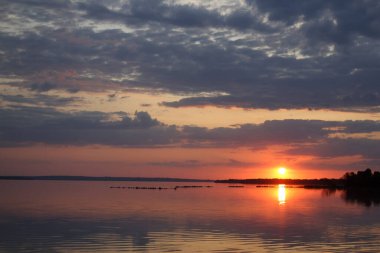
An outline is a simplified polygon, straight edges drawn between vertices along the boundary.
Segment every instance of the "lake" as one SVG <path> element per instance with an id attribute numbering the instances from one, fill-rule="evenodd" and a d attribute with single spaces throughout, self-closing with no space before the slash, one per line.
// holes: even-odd
<path id="1" fill-rule="evenodd" d="M 229 187 L 225 184 L 203 183 L 129 182 L 19 181 L 0 181 L 0 252 L 173 252 L 380 252 L 380 208 L 377 201 L 357 198 L 342 191 L 313 190 L 281 185 L 277 186 L 259 188 L 254 185 L 247 185 L 243 188 Z M 162 190 L 111 188 L 116 186 L 127 187 L 164 187 L 171 188 Z M 209 188 L 172 188 L 185 185 L 213 186 Z"/>

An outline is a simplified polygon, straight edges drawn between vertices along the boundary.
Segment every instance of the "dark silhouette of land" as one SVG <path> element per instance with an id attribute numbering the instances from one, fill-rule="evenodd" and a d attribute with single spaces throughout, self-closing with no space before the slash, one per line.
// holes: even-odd
<path id="1" fill-rule="evenodd" d="M 326 178 L 316 179 L 280 179 L 276 178 L 272 179 L 238 179 L 216 180 L 215 183 L 242 184 L 272 185 L 276 184 L 299 185 L 303 186 L 305 188 L 309 188 L 311 189 L 316 188 L 327 189 L 325 188 L 338 189 L 367 188 L 376 188 L 380 189 L 380 172 L 376 171 L 372 173 L 371 169 L 369 168 L 363 171 L 353 172 L 348 172 L 344 174 L 342 178 L 338 179 L 330 179 Z"/>
<path id="2" fill-rule="evenodd" d="M 220 180 L 214 181 L 217 183 L 240 184 L 257 184 L 257 187 L 275 187 L 271 185 L 281 184 L 292 185 L 298 185 L 306 189 L 322 189 L 325 196 L 333 195 L 338 190 L 340 190 L 342 199 L 348 203 L 357 204 L 368 207 L 380 205 L 380 172 L 377 171 L 373 172 L 369 168 L 363 171 L 345 173 L 341 179 L 329 179 L 325 178 L 319 179 L 245 179 L 241 180 L 237 179 Z"/>
<path id="3" fill-rule="evenodd" d="M 353 187 L 368 188 L 368 187 L 373 188 L 380 188 L 380 172 L 376 171 L 372 173 L 371 168 L 370 170 L 369 168 L 364 171 L 359 171 L 356 173 L 352 172 L 344 174 L 343 179 L 346 187 L 349 188 Z"/>
<path id="4" fill-rule="evenodd" d="M 380 204 L 380 172 L 376 171 L 372 173 L 371 169 L 367 169 L 364 171 L 359 171 L 356 173 L 351 172 L 344 175 L 343 179 L 345 183 L 345 189 L 343 192 L 342 197 L 345 201 L 349 203 L 353 203 L 366 206 L 367 207 L 375 206 Z"/>
<path id="5" fill-rule="evenodd" d="M 326 178 L 318 179 L 280 179 L 276 178 L 270 179 L 264 179 L 258 178 L 260 179 L 234 179 L 220 180 L 216 180 L 215 183 L 241 184 L 255 184 L 259 187 L 270 187 L 270 185 L 286 184 L 287 185 L 297 185 L 302 186 L 306 188 L 344 188 L 344 179 L 330 179 Z"/>
<path id="6" fill-rule="evenodd" d="M 135 177 L 102 177 L 80 176 L 0 176 L 0 180 L 45 180 L 68 181 L 133 181 L 140 182 L 138 181 L 145 182 L 213 182 L 213 180 L 192 179 L 176 178 L 157 178 Z"/>

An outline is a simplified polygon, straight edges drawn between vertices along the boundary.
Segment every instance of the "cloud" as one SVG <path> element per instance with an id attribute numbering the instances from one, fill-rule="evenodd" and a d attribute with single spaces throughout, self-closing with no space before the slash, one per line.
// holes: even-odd
<path id="1" fill-rule="evenodd" d="M 380 126 L 379 121 L 366 120 L 363 120 L 359 121 L 344 121 L 341 125 L 340 127 L 344 127 L 342 131 L 346 133 L 367 133 L 376 132 L 380 131 Z M 340 125 L 338 124 L 337 124 L 338 126 Z"/>
<path id="2" fill-rule="evenodd" d="M 94 145 L 96 144 L 114 146 L 134 146 L 138 147 L 147 146 L 152 147 L 171 144 L 175 139 L 177 135 L 176 127 L 163 125 L 158 121 L 145 112 L 136 112 L 133 118 L 124 113 L 114 113 L 110 114 L 99 112 L 79 112 L 67 113 L 48 108 L 17 107 L 10 109 L 2 109 L 0 113 L 3 120 L 0 125 L 1 135 L 1 142 L 2 146 L 28 145 L 32 145 L 40 143 L 62 145 Z M 117 120 L 113 120 L 116 116 Z"/>
<path id="3" fill-rule="evenodd" d="M 312 109 L 317 109 L 326 108 L 334 110 L 355 110 L 355 108 L 365 108 L 379 105 L 380 101 L 380 95 L 375 93 L 359 94 L 341 97 L 337 93 L 335 98 L 331 97 L 324 97 L 312 92 L 305 92 L 299 96 L 295 93 L 302 93 L 294 91 L 294 97 L 290 94 L 280 97 L 279 94 L 268 95 L 258 94 L 253 94 L 250 96 L 235 96 L 227 95 L 212 97 L 189 97 L 178 100 L 179 101 L 162 102 L 161 105 L 169 107 L 179 108 L 182 107 L 194 107 L 213 106 L 229 108 L 230 107 L 253 108 L 260 108 L 272 110 L 281 109 L 301 109 L 305 108 Z M 276 93 L 280 93 L 278 90 Z"/>
<path id="4" fill-rule="evenodd" d="M 116 112 L 108 113 L 93 111 L 64 112 L 51 108 L 17 106 L 13 107 L 0 109 L 0 146 L 4 147 L 23 146 L 32 146 L 38 144 L 74 146 L 97 145 L 117 147 L 150 148 L 166 147 L 197 148 L 230 148 L 246 148 L 257 151 L 264 150 L 273 146 L 283 146 L 278 154 L 289 157 L 310 156 L 325 167 L 329 164 L 328 159 L 344 157 L 357 157 L 357 166 L 367 164 L 378 164 L 378 159 L 380 152 L 380 139 L 370 137 L 380 133 L 380 121 L 343 121 L 303 120 L 269 120 L 259 124 L 243 124 L 232 127 L 224 127 L 208 128 L 193 126 L 183 126 L 167 125 L 152 117 L 146 112 L 136 112 L 133 116 L 122 112 Z M 249 167 L 257 164 L 228 159 L 218 162 L 208 162 L 196 160 L 173 160 L 149 162 L 145 165 L 164 167 L 177 167 L 192 168 L 212 166 L 235 167 Z"/>
<path id="5" fill-rule="evenodd" d="M 30 86 L 30 90 L 34 91 L 43 92 L 44 92 L 57 88 L 58 85 L 56 84 L 51 83 L 47 82 L 42 82 L 44 83 L 32 83 Z"/>
<path id="6" fill-rule="evenodd" d="M 221 147 L 225 146 L 234 147 L 240 147 L 242 146 L 256 148 L 262 148 L 271 145 L 285 145 L 297 143 L 303 143 L 314 142 L 327 137 L 329 131 L 323 128 L 331 123 L 327 122 L 319 121 L 289 120 L 284 120 L 282 121 L 274 120 L 272 121 L 266 121 L 261 124 L 243 124 L 236 127 L 223 127 L 210 129 L 201 127 L 187 126 L 183 128 L 183 133 L 190 142 L 201 143 L 205 145 L 210 145 L 214 147 Z"/>
<path id="7" fill-rule="evenodd" d="M 41 106 L 43 105 L 48 106 L 59 107 L 76 104 L 82 101 L 82 97 L 62 97 L 54 95 L 37 94 L 37 95 L 32 96 L 16 95 L 0 95 L 0 100 L 13 103 L 14 104 L 33 105 L 37 105 Z"/>
<path id="8" fill-rule="evenodd" d="M 348 138 L 344 139 L 336 138 L 332 138 L 324 141 L 320 143 L 306 147 L 297 147 L 286 152 L 287 154 L 298 155 L 309 155 L 324 158 L 328 158 L 350 156 L 360 156 L 367 159 L 374 159 L 378 160 L 380 152 L 380 141 L 376 140 L 361 138 Z"/>
<path id="9" fill-rule="evenodd" d="M 172 107 L 210 105 L 214 106 L 276 109 L 310 108 L 370 112 L 380 106 L 380 88 L 378 84 L 380 63 L 379 2 L 374 0 L 324 1 L 319 0 L 303 1 L 272 1 L 260 0 L 232 1 L 226 7 L 219 4 L 204 6 L 202 2 L 186 3 L 159 1 L 90 1 L 78 3 L 64 1 L 51 4 L 47 0 L 9 2 L 4 7 L 4 13 L 11 13 L 3 16 L 0 36 L 1 66 L 3 76 L 13 76 L 25 80 L 24 85 L 37 91 L 52 89 L 51 83 L 59 89 L 85 90 L 95 92 L 111 89 L 139 88 L 153 92 L 159 90 L 177 94 L 192 94 L 190 98 L 163 104 Z M 227 95 L 207 98 L 200 96 L 205 92 Z"/>
<path id="10" fill-rule="evenodd" d="M 115 11 L 104 5 L 93 3 L 79 3 L 79 9 L 86 11 L 87 17 L 99 20 L 107 20 L 117 22 L 122 22 L 129 25 L 140 25 L 151 22 L 171 25 L 188 28 L 189 27 L 201 28 L 206 27 L 227 27 L 235 29 L 251 29 L 263 32 L 272 32 L 275 30 L 267 25 L 259 19 L 257 15 L 244 8 L 235 10 L 228 14 L 223 15 L 217 10 L 211 10 L 191 4 L 170 4 L 160 0 L 153 1 L 149 0 L 131 0 L 122 5 L 121 10 Z"/>
<path id="11" fill-rule="evenodd" d="M 375 0 L 341 1 L 337 0 L 329 1 L 312 0 L 306 2 L 301 0 L 291 1 L 291 2 L 283 0 L 278 1 L 274 0 L 246 0 L 247 3 L 255 6 L 265 13 L 269 14 L 269 20 L 281 21 L 290 26 L 296 22 L 305 21 L 306 23 L 303 30 L 308 38 L 312 40 L 320 40 L 328 42 L 332 42 L 338 44 L 345 44 L 353 41 L 356 35 L 359 35 L 376 39 L 380 37 L 380 31 L 379 26 L 380 22 L 380 18 L 377 14 L 380 10 L 379 2 Z"/>
<path id="12" fill-rule="evenodd" d="M 41 93 L 50 91 L 51 90 L 63 89 L 65 91 L 69 93 L 75 93 L 79 92 L 80 88 L 76 87 L 70 87 L 70 85 L 65 85 L 54 83 L 50 83 L 52 82 L 44 81 L 46 82 L 38 83 L 39 82 L 31 83 L 29 86 L 29 90 L 37 92 L 41 92 Z"/>
<path id="13" fill-rule="evenodd" d="M 41 7 L 57 8 L 61 8 L 70 6 L 71 2 L 70 0 L 58 0 L 54 1 L 44 0 L 18 0 L 17 3 L 20 3 L 24 5 L 27 5 Z M 10 0 L 5 0 L 5 1 L 10 3 L 15 2 Z"/>

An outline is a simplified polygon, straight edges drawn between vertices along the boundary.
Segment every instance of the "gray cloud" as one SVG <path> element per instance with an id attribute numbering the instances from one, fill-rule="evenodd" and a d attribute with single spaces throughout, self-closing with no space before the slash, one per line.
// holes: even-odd
<path id="1" fill-rule="evenodd" d="M 244 124 L 232 127 L 207 128 L 192 126 L 179 127 L 174 125 L 166 125 L 153 118 L 146 112 L 137 112 L 132 116 L 122 112 L 107 113 L 99 112 L 61 112 L 51 108 L 23 107 L 13 107 L 0 110 L 0 142 L 2 146 L 33 145 L 39 143 L 62 145 L 93 145 L 97 144 L 110 146 L 147 147 L 174 146 L 192 148 L 196 147 L 221 148 L 236 148 L 243 147 L 260 150 L 272 145 L 283 145 L 289 147 L 284 153 L 288 155 L 310 155 L 323 158 L 358 155 L 367 159 L 377 159 L 380 153 L 380 140 L 363 137 L 354 137 L 350 134 L 369 134 L 380 131 L 380 121 L 347 121 L 297 120 L 273 120 L 258 124 Z M 196 167 L 198 162 L 192 161 L 181 164 L 186 167 Z M 228 163 L 237 165 L 239 161 L 230 160 Z M 337 134 L 346 134 L 344 138 L 336 138 Z M 169 161 L 167 166 L 173 161 Z"/>
<path id="2" fill-rule="evenodd" d="M 19 146 L 31 146 L 37 144 L 62 145 L 72 146 L 97 145 L 124 147 L 143 147 L 147 148 L 168 147 L 197 148 L 248 148 L 254 150 L 262 150 L 273 145 L 283 145 L 288 148 L 278 153 L 289 157 L 303 155 L 314 156 L 317 164 L 321 164 L 321 168 L 331 168 L 330 158 L 357 156 L 360 160 L 354 163 L 360 167 L 378 165 L 378 158 L 380 154 L 380 140 L 364 136 L 354 137 L 350 134 L 369 134 L 380 131 L 380 121 L 345 121 L 341 122 L 316 120 L 273 120 L 258 124 L 244 124 L 232 127 L 207 128 L 192 126 L 179 127 L 174 125 L 166 125 L 153 118 L 146 112 L 137 112 L 132 116 L 122 112 L 109 113 L 84 111 L 74 112 L 63 112 L 50 108 L 25 107 L 0 108 L 0 146 L 4 147 Z M 209 163 L 196 160 L 152 162 L 146 164 L 152 166 L 194 168 L 212 166 L 244 167 L 258 165 L 253 163 L 247 163 L 230 159 L 216 163 Z M 345 134 L 344 138 L 336 138 L 337 134 Z"/>
<path id="3" fill-rule="evenodd" d="M 68 105 L 76 104 L 82 101 L 82 97 L 62 97 L 54 95 L 37 94 L 37 95 L 32 96 L 14 95 L 0 95 L 0 102 L 1 100 L 18 104 L 39 105 L 52 106 L 56 107 L 60 107 Z"/>
<path id="4" fill-rule="evenodd" d="M 380 130 L 380 125 L 378 121 L 364 120 L 360 121 L 346 121 L 341 124 L 341 127 L 343 127 L 343 129 L 342 131 L 346 133 L 362 133 L 379 132 Z M 339 126 L 339 124 L 336 125 Z"/>
<path id="5" fill-rule="evenodd" d="M 2 11 L 13 15 L 3 15 L 0 36 L 0 67 L 2 76 L 16 76 L 25 80 L 24 85 L 37 91 L 49 89 L 41 84 L 57 84 L 57 89 L 64 89 L 97 91 L 111 87 L 117 89 L 132 87 L 163 90 L 173 93 L 183 93 L 220 92 L 228 95 L 208 98 L 196 96 L 175 102 L 162 104 L 175 107 L 209 105 L 228 107 L 259 108 L 275 109 L 284 108 L 323 108 L 337 110 L 359 110 L 367 113 L 380 105 L 380 88 L 378 81 L 380 77 L 379 11 L 379 1 L 364 0 L 352 1 L 275 1 L 247 0 L 244 4 L 239 1 L 233 2 L 234 8 L 211 7 L 207 8 L 197 5 L 170 3 L 162 1 L 127 1 L 122 4 L 118 1 L 84 2 L 77 4 L 64 1 L 51 4 L 47 0 L 7 2 Z M 30 29 L 23 29 L 22 23 L 34 24 Z M 76 70 L 71 76 L 62 77 L 64 72 Z M 30 87 L 31 82 L 40 86 Z"/>
<path id="6" fill-rule="evenodd" d="M 211 105 L 221 107 L 262 108 L 273 110 L 280 109 L 300 109 L 304 108 L 313 109 L 327 108 L 335 110 L 343 110 L 341 109 L 349 110 L 349 108 L 356 108 L 378 106 L 380 102 L 380 95 L 375 93 L 359 94 L 355 94 L 343 97 L 340 97 L 337 93 L 336 97 L 323 97 L 322 94 L 317 94 L 312 91 L 308 92 L 304 92 L 303 96 L 297 96 L 297 94 L 302 92 L 291 91 L 294 92 L 294 97 L 290 96 L 292 95 L 275 98 L 276 94 L 269 96 L 269 94 L 264 95 L 260 94 L 253 94 L 250 96 L 234 96 L 228 95 L 212 97 L 192 97 L 184 98 L 178 101 L 162 102 L 161 105 L 174 108 L 198 106 L 206 106 Z"/>
<path id="7" fill-rule="evenodd" d="M 30 90 L 34 91 L 43 92 L 44 92 L 57 88 L 58 86 L 59 85 L 47 82 L 42 82 L 44 83 L 32 83 L 30 86 Z"/>
<path id="8" fill-rule="evenodd" d="M 69 93 L 76 93 L 81 89 L 77 87 L 70 87 L 70 85 L 60 85 L 56 83 L 52 83 L 47 81 L 45 82 L 40 83 L 36 82 L 32 83 L 29 85 L 29 90 L 37 92 L 42 92 L 40 93 L 46 92 L 51 90 L 62 89 Z"/>
<path id="9" fill-rule="evenodd" d="M 61 112 L 48 108 L 18 107 L 10 109 L 2 109 L 0 113 L 3 120 L 0 126 L 1 136 L 0 141 L 3 146 L 24 145 L 32 145 L 38 143 L 65 145 L 91 145 L 96 144 L 116 146 L 152 146 L 167 145 L 173 142 L 177 135 L 177 131 L 175 127 L 171 126 L 165 126 L 145 112 L 136 112 L 133 118 L 124 113 L 118 113 L 110 114 L 99 112 L 85 112 L 67 113 Z M 111 120 L 110 116 L 115 116 L 121 118 L 118 120 Z"/>
<path id="10" fill-rule="evenodd" d="M 262 148 L 269 145 L 280 144 L 305 143 L 314 142 L 326 137 L 330 132 L 324 128 L 335 123 L 321 121 L 287 120 L 280 121 L 276 120 L 272 121 L 266 121 L 261 124 L 246 124 L 240 125 L 234 128 L 230 128 L 224 127 L 211 129 L 199 127 L 188 126 L 183 129 L 184 134 L 190 142 L 201 143 L 205 145 L 211 145 L 215 147 L 232 146 L 243 146 L 257 148 Z"/>
<path id="11" fill-rule="evenodd" d="M 161 0 L 150 1 L 152 0 L 130 0 L 125 3 L 119 11 L 113 11 L 104 5 L 93 3 L 83 3 L 79 4 L 79 9 L 86 11 L 87 16 L 92 19 L 118 21 L 131 25 L 139 25 L 151 22 L 167 24 L 182 27 L 228 27 L 241 30 L 248 29 L 253 29 L 262 32 L 272 32 L 275 30 L 267 25 L 251 12 L 247 9 L 238 9 L 227 15 L 222 15 L 218 10 L 211 10 L 193 5 L 177 4 L 169 4 Z"/>
<path id="12" fill-rule="evenodd" d="M 32 6 L 43 7 L 56 8 L 60 8 L 67 7 L 71 5 L 71 1 L 69 0 L 57 0 L 53 1 L 45 0 L 17 0 L 17 3 L 20 4 L 28 5 Z M 3 0 L 6 2 L 10 3 L 14 3 L 16 1 L 8 0 Z"/>
<path id="13" fill-rule="evenodd" d="M 380 141 L 376 140 L 360 138 L 350 138 L 346 139 L 332 138 L 324 141 L 315 145 L 310 146 L 306 147 L 298 147 L 286 152 L 287 154 L 300 155 L 310 155 L 318 157 L 326 158 L 330 158 L 344 156 L 353 156 L 357 155 L 369 159 L 373 159 L 378 160 L 380 153 Z"/>
<path id="14" fill-rule="evenodd" d="M 350 43 L 358 35 L 364 36 L 377 39 L 380 37 L 380 18 L 378 14 L 380 10 L 380 5 L 378 1 L 374 0 L 342 1 L 337 0 L 329 1 L 323 1 L 317 0 L 307 1 L 298 0 L 289 2 L 284 0 L 277 1 L 275 0 L 246 0 L 246 2 L 257 7 L 262 11 L 269 14 L 269 19 L 272 20 L 285 22 L 288 26 L 303 19 L 307 22 L 303 30 L 308 38 L 312 40 L 321 40 L 341 44 Z"/>

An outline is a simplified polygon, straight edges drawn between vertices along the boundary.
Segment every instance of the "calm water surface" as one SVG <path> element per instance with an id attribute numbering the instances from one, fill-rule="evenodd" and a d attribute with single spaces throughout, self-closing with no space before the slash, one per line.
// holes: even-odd
<path id="1" fill-rule="evenodd" d="M 194 185 L 197 183 L 107 182 L 30 181 L 0 181 L 0 252 L 186 252 L 380 252 L 380 207 L 372 204 L 371 200 L 363 200 L 345 197 L 345 193 L 338 191 L 334 193 L 321 190 L 309 190 L 284 186 L 276 186 L 272 188 L 258 188 L 254 186 L 246 186 L 242 188 L 231 188 L 226 185 L 207 183 L 197 185 L 212 185 L 212 188 L 203 188 L 156 190 L 142 190 L 110 188 L 110 186 L 163 186 L 172 188 L 177 185 Z"/>

